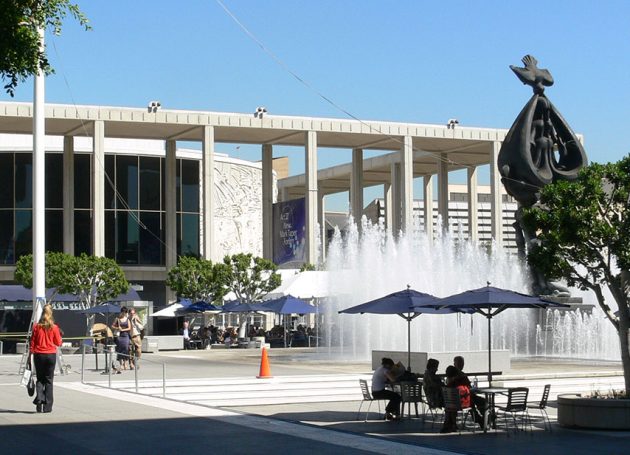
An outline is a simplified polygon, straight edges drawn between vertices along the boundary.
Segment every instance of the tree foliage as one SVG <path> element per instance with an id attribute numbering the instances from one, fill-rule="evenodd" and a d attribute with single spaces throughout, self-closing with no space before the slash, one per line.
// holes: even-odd
<path id="1" fill-rule="evenodd" d="M 230 256 L 225 256 L 224 263 L 227 267 L 227 286 L 228 290 L 234 292 L 238 300 L 244 303 L 250 303 L 261 299 L 264 295 L 277 287 L 281 284 L 281 278 L 277 272 L 277 267 L 272 261 L 259 257 L 255 257 L 251 254 L 240 253 Z"/>
<path id="2" fill-rule="evenodd" d="M 4 89 L 12 96 L 18 84 L 41 70 L 45 75 L 54 72 L 50 64 L 46 51 L 41 51 L 39 44 L 39 28 L 51 28 L 54 34 L 59 35 L 62 29 L 63 20 L 69 15 L 78 21 L 87 31 L 90 27 L 88 21 L 76 4 L 72 3 L 68 0 L 4 0 L 0 12 L 0 75 L 5 83 Z"/>
<path id="3" fill-rule="evenodd" d="M 47 252 L 45 261 L 45 287 L 55 289 L 57 293 L 76 295 L 81 303 L 87 308 L 107 301 L 129 290 L 129 285 L 119 265 L 113 259 L 83 255 L 76 257 L 64 253 L 52 252 Z M 17 261 L 14 275 L 15 281 L 28 288 L 32 288 L 33 282 L 32 270 L 34 265 L 32 255 L 24 255 Z"/>
<path id="4" fill-rule="evenodd" d="M 537 236 L 536 244 L 529 249 L 528 261 L 549 279 L 565 279 L 569 285 L 594 291 L 600 306 L 619 333 L 626 383 L 626 390 L 630 391 L 630 355 L 628 351 L 628 335 L 630 327 L 629 294 L 630 246 L 630 155 L 616 163 L 592 164 L 581 171 L 576 181 L 561 181 L 545 186 L 541 193 L 540 204 L 524 211 L 523 221 Z M 619 310 L 614 312 L 604 298 L 603 287 L 609 288 Z"/>
<path id="5" fill-rule="evenodd" d="M 180 297 L 186 298 L 196 301 L 202 300 L 210 303 L 221 299 L 226 294 L 227 274 L 227 266 L 222 263 L 213 263 L 209 260 L 186 256 L 181 256 L 179 260 L 178 264 L 169 270 L 166 284 Z"/>

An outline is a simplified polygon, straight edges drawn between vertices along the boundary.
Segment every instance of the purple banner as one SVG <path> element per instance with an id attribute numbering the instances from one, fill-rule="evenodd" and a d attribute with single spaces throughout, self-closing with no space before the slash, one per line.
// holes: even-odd
<path id="1" fill-rule="evenodd" d="M 305 198 L 280 202 L 273 204 L 273 261 L 278 265 L 293 262 L 303 263 L 305 256 Z"/>

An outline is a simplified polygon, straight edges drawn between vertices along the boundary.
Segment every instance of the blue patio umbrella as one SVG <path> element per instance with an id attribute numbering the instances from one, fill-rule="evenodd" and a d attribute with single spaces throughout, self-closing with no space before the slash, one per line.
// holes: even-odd
<path id="1" fill-rule="evenodd" d="M 487 318 L 488 324 L 488 365 L 489 369 L 488 376 L 490 386 L 492 382 L 491 353 L 491 319 L 498 314 L 509 308 L 536 308 L 545 309 L 550 307 L 559 308 L 566 308 L 570 306 L 539 297 L 533 296 L 509 290 L 492 287 L 488 281 L 487 286 L 453 295 L 431 302 L 415 305 L 414 310 L 423 309 L 429 307 L 439 310 L 449 309 L 453 311 L 468 312 L 476 312 Z"/>
<path id="2" fill-rule="evenodd" d="M 261 304 L 259 303 L 243 303 L 239 301 L 231 301 L 224 304 L 221 310 L 224 313 L 244 313 L 260 311 L 270 311 Z"/>
<path id="3" fill-rule="evenodd" d="M 427 305 L 439 300 L 439 298 L 432 295 L 423 293 L 412 289 L 408 285 L 406 290 L 396 292 L 362 304 L 340 311 L 338 313 L 355 314 L 395 314 L 401 317 L 407 321 L 408 328 L 407 332 L 408 338 L 408 360 L 407 369 L 410 370 L 411 321 L 421 314 L 440 314 L 453 313 L 455 310 L 447 309 L 438 309 L 430 307 L 422 307 L 419 305 Z"/>
<path id="4" fill-rule="evenodd" d="M 282 297 L 266 301 L 261 304 L 265 307 L 265 311 L 273 312 L 279 314 L 302 314 L 317 313 L 318 311 L 317 307 L 309 304 L 303 300 L 289 295 L 287 295 Z"/>
<path id="5" fill-rule="evenodd" d="M 266 311 L 284 315 L 291 314 L 302 314 L 317 313 L 318 311 L 317 307 L 309 304 L 303 300 L 290 295 L 286 295 L 281 297 L 263 302 L 262 306 L 266 307 Z M 285 325 L 284 342 L 285 348 L 287 344 L 286 329 L 286 322 L 284 322 Z"/>
<path id="6" fill-rule="evenodd" d="M 210 303 L 203 301 L 198 301 L 196 302 L 178 309 L 175 312 L 176 315 L 181 315 L 202 313 L 210 311 L 220 311 L 222 309 Z"/>

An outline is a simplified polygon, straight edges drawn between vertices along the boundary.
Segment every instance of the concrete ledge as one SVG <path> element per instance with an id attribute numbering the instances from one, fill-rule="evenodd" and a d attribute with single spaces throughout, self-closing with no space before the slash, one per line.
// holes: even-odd
<path id="1" fill-rule="evenodd" d="M 613 399 L 587 398 L 574 394 L 569 394 L 565 395 L 559 395 L 557 400 L 558 406 L 558 423 L 562 426 L 576 428 L 581 428 L 607 430 L 630 430 L 630 399 Z"/>
<path id="2" fill-rule="evenodd" d="M 146 336 L 142 341 L 142 348 L 143 352 L 154 352 L 156 344 L 158 351 L 169 350 L 180 350 L 184 348 L 184 343 L 182 335 L 160 336 L 150 335 L 152 336 Z"/>

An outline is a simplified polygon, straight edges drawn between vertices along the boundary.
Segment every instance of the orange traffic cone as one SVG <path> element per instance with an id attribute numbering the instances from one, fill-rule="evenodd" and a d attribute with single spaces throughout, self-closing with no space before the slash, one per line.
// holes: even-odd
<path id="1" fill-rule="evenodd" d="M 268 357 L 266 347 L 262 347 L 262 352 L 260 368 L 259 374 L 256 378 L 270 378 L 274 377 L 271 374 Z"/>

